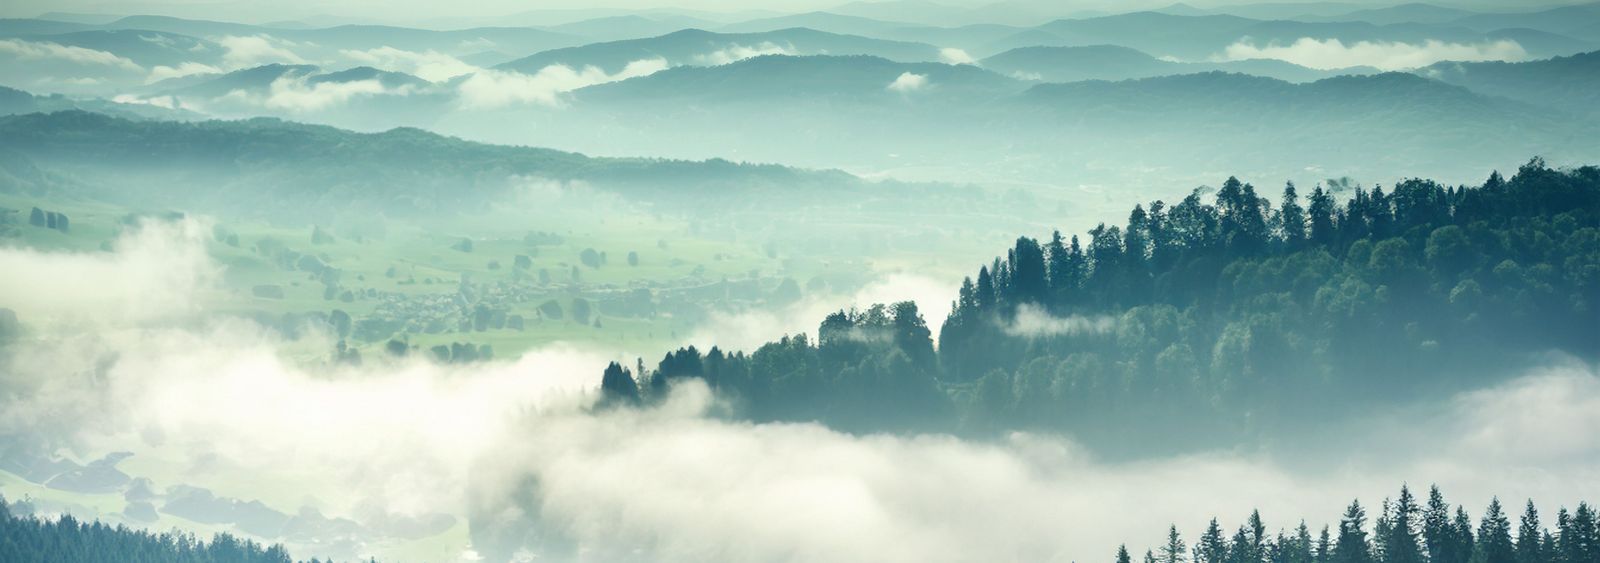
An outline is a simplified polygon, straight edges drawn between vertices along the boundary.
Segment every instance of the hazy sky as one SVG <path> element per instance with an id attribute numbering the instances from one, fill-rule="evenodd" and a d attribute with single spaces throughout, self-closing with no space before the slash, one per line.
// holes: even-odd
<path id="1" fill-rule="evenodd" d="M 531 1 L 507 0 L 480 0 L 449 2 L 429 0 L 277 0 L 272 2 L 212 0 L 9 0 L 0 4 L 0 17 L 32 17 L 49 12 L 122 15 L 133 14 L 157 14 L 183 17 L 258 22 L 325 16 L 394 20 L 410 18 L 482 18 L 540 10 L 558 10 L 606 8 L 636 10 L 671 8 L 710 11 L 762 11 L 799 12 L 832 9 L 850 0 L 544 0 Z M 1084 10 L 1126 11 L 1167 6 L 1178 0 L 999 0 L 1008 4 L 1020 4 L 1066 13 Z M 1431 0 L 1431 4 L 1512 11 L 1529 9 L 1538 5 L 1575 3 L 1567 0 Z M 1204 7 L 1255 3 L 1255 0 L 1191 0 L 1188 4 Z M 939 4 L 950 6 L 979 7 L 994 3 L 998 0 L 934 0 Z M 1403 3 L 1365 0 L 1340 0 L 1341 3 L 1383 5 Z"/>

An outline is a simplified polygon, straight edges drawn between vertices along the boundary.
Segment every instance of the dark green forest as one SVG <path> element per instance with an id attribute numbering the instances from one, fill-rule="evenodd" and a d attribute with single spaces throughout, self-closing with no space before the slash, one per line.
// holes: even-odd
<path id="1" fill-rule="evenodd" d="M 1225 531 L 1214 517 L 1190 546 L 1175 525 L 1170 527 L 1165 540 L 1142 556 L 1145 563 L 1589 563 L 1600 560 L 1600 514 L 1583 501 L 1570 513 L 1564 506 L 1558 510 L 1552 529 L 1531 500 L 1527 501 L 1513 530 L 1511 507 L 1503 506 L 1498 498 L 1491 500 L 1476 524 L 1465 507 L 1448 503 L 1437 487 L 1431 487 L 1426 502 L 1416 496 L 1405 486 L 1394 500 L 1385 499 L 1372 514 L 1358 500 L 1351 503 L 1333 526 L 1324 526 L 1315 534 L 1303 520 L 1293 529 L 1270 532 L 1259 511 L 1253 511 L 1233 534 Z M 1115 553 L 1114 563 L 1131 563 L 1132 558 L 1125 544 Z"/>
<path id="2" fill-rule="evenodd" d="M 111 526 L 98 521 L 84 522 L 69 515 L 54 519 L 42 519 L 23 514 L 13 514 L 11 507 L 0 497 L 0 562 L 94 563 L 291 563 L 291 557 L 281 545 L 265 546 L 224 533 L 216 535 L 209 543 L 189 534 L 175 532 L 157 533 L 120 526 Z"/>
<path id="3" fill-rule="evenodd" d="M 1251 185 L 1230 177 L 1217 189 L 1199 188 L 1176 204 L 1157 201 L 1134 207 L 1124 225 L 1099 225 L 1084 237 L 1055 234 L 1045 242 L 1025 237 L 963 284 L 935 345 L 928 324 L 912 302 L 835 313 L 823 321 L 815 335 L 790 335 L 750 352 L 685 348 L 667 354 L 655 367 L 611 365 L 603 378 L 604 402 L 652 401 L 675 379 L 698 377 L 739 406 L 739 415 L 755 420 L 818 421 L 849 431 L 946 431 L 979 435 L 1017 428 L 1067 431 L 1094 445 L 1132 444 L 1149 451 L 1228 442 L 1264 433 L 1319 424 L 1365 407 L 1478 387 L 1505 379 L 1538 355 L 1554 351 L 1592 360 L 1600 350 L 1600 167 L 1554 170 L 1535 158 L 1508 179 L 1496 173 L 1479 186 L 1446 186 L 1421 178 L 1369 189 L 1338 180 L 1303 193 L 1290 183 L 1274 204 Z"/>

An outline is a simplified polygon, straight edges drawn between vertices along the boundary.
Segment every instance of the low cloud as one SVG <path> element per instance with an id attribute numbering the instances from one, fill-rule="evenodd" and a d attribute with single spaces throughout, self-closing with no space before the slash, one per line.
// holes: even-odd
<path id="1" fill-rule="evenodd" d="M 976 64 L 977 60 L 964 50 L 957 48 L 942 48 L 939 53 L 941 61 L 948 64 Z"/>
<path id="2" fill-rule="evenodd" d="M 696 64 L 711 66 L 717 66 L 760 56 L 771 55 L 791 55 L 795 53 L 792 47 L 779 45 L 771 42 L 763 42 L 754 46 L 748 46 L 735 44 L 708 54 L 697 55 L 692 58 Z"/>
<path id="3" fill-rule="evenodd" d="M 141 321 L 187 315 L 194 311 L 193 293 L 214 281 L 218 269 L 206 254 L 204 241 L 209 231 L 206 224 L 193 220 L 177 223 L 155 223 L 132 229 L 116 241 L 113 252 L 64 253 L 0 247 L 0 295 L 12 296 L 4 305 L 15 310 L 24 322 L 105 323 Z"/>
<path id="4" fill-rule="evenodd" d="M 112 99 L 114 103 L 147 105 L 169 109 L 178 109 L 198 111 L 196 107 L 173 95 L 142 97 L 130 94 L 119 94 Z"/>
<path id="5" fill-rule="evenodd" d="M 408 73 L 432 82 L 444 81 L 454 77 L 481 71 L 478 67 L 464 62 L 452 56 L 431 50 L 420 52 L 409 51 L 386 46 L 365 50 L 340 50 L 341 55 L 361 64 L 386 70 Z"/>
<path id="6" fill-rule="evenodd" d="M 1595 366 L 1563 357 L 1495 386 L 1353 418 L 1337 427 L 1339 440 L 1320 440 L 1303 451 L 1207 451 L 1185 456 L 1113 462 L 1098 458 L 1068 437 L 1019 433 L 988 442 L 938 435 L 848 435 L 814 424 L 754 424 L 717 416 L 725 407 L 698 381 L 678 385 L 663 407 L 595 413 L 584 409 L 604 362 L 626 356 L 553 344 L 510 360 L 444 367 L 422 359 L 369 356 L 361 367 L 326 360 L 333 339 L 316 331 L 290 341 L 249 321 L 191 315 L 205 310 L 196 297 L 215 292 L 218 266 L 204 254 L 205 223 L 188 221 L 130 230 L 110 252 L 75 254 L 0 249 L 0 293 L 14 298 L 29 337 L 0 352 L 0 435 L 28 437 L 86 458 L 124 450 L 191 483 L 288 511 L 308 503 L 333 516 L 361 517 L 365 506 L 400 515 L 439 511 L 472 516 L 473 550 L 498 560 L 524 548 L 552 559 L 682 561 L 1089 561 L 1109 558 L 1118 543 L 1153 547 L 1173 522 L 1191 539 L 1212 515 L 1236 525 L 1253 508 L 1261 508 L 1270 529 L 1329 524 L 1353 496 L 1372 506 L 1406 482 L 1418 490 L 1433 482 L 1477 515 L 1493 494 L 1513 505 L 1532 497 L 1547 511 L 1600 493 L 1600 378 Z M 938 284 L 946 293 L 927 295 L 925 314 L 940 319 L 950 285 L 892 276 L 857 293 L 865 301 L 888 301 Z"/>
<path id="7" fill-rule="evenodd" d="M 1327 70 L 1361 66 L 1369 66 L 1384 70 L 1401 70 L 1421 67 L 1442 61 L 1516 61 L 1528 59 L 1528 53 L 1515 41 L 1503 40 L 1473 44 L 1443 42 L 1432 39 L 1420 44 L 1393 42 L 1376 42 L 1362 41 L 1347 45 L 1339 39 L 1322 40 L 1304 37 L 1287 46 L 1275 44 L 1258 46 L 1245 39 L 1228 46 L 1222 54 L 1213 59 L 1219 61 L 1231 61 L 1251 59 L 1277 59 L 1312 68 Z"/>
<path id="8" fill-rule="evenodd" d="M 928 85 L 928 77 L 924 75 L 908 72 L 904 72 L 891 83 L 887 87 L 888 90 L 904 93 L 920 90 Z"/>
<path id="9" fill-rule="evenodd" d="M 1012 336 L 1033 338 L 1108 333 L 1116 328 L 1115 318 L 1108 316 L 1100 316 L 1090 317 L 1075 315 L 1064 317 L 1053 316 L 1042 308 L 1029 304 L 1021 305 L 1011 320 L 1002 326 L 1003 331 Z"/>
<path id="10" fill-rule="evenodd" d="M 377 79 L 337 82 L 332 81 L 310 82 L 306 75 L 280 77 L 273 81 L 265 94 L 236 89 L 216 100 L 223 103 L 238 103 L 294 113 L 314 112 L 343 105 L 357 98 L 384 95 L 409 95 L 412 89 L 407 85 L 396 89 L 388 88 Z"/>
<path id="11" fill-rule="evenodd" d="M 185 62 L 175 66 L 154 66 L 145 80 L 145 84 L 152 84 L 163 80 L 199 74 L 221 74 L 224 70 L 211 65 L 195 62 Z"/>
<path id="12" fill-rule="evenodd" d="M 39 42 L 16 39 L 0 39 L 0 53 L 12 56 L 22 60 L 63 61 L 84 65 L 104 66 L 142 72 L 142 67 L 127 58 L 105 51 L 73 46 L 66 46 L 51 42 Z"/>
<path id="13" fill-rule="evenodd" d="M 516 105 L 540 105 L 550 107 L 561 107 L 564 103 L 563 94 L 584 87 L 648 75 L 669 68 L 666 59 L 634 60 L 618 73 L 609 74 L 597 67 L 587 66 L 580 70 L 564 65 L 550 65 L 531 75 L 522 73 L 487 69 L 473 74 L 458 86 L 462 105 L 469 109 L 493 109 Z"/>
<path id="14" fill-rule="evenodd" d="M 225 50 L 223 57 L 224 66 L 231 69 L 245 68 L 274 63 L 297 64 L 306 64 L 307 61 L 293 51 L 294 43 L 289 41 L 263 34 L 250 36 L 226 36 L 216 40 Z"/>
<path id="15" fill-rule="evenodd" d="M 304 502 L 340 516 L 372 505 L 392 514 L 461 513 L 470 461 L 515 438 L 505 433 L 516 419 L 542 409 L 569 409 L 584 405 L 599 369 L 616 356 L 554 343 L 512 360 L 457 366 L 435 364 L 420 351 L 403 358 L 369 357 L 362 367 L 329 361 L 335 339 L 312 323 L 293 341 L 250 321 L 208 313 L 200 296 L 227 295 L 218 284 L 221 267 L 206 254 L 207 225 L 194 221 L 150 224 L 121 237 L 111 252 L 76 254 L 0 249 L 0 293 L 26 297 L 4 304 L 15 309 L 28 337 L 0 352 L 0 444 L 26 443 L 47 454 L 61 449 L 89 459 L 121 450 L 163 464 L 185 482 L 157 482 L 157 486 L 255 483 L 218 492 L 260 500 L 292 515 Z"/>
<path id="16" fill-rule="evenodd" d="M 1492 494 L 1513 505 L 1532 497 L 1547 510 L 1600 494 L 1600 454 L 1585 438 L 1600 429 L 1593 408 L 1600 399 L 1600 380 L 1591 366 L 1571 365 L 1526 375 L 1498 388 L 1442 401 L 1435 416 L 1406 415 L 1394 421 L 1440 429 L 1414 440 L 1394 439 L 1394 427 L 1363 426 L 1348 450 L 1319 452 L 1320 469 L 1296 469 L 1294 457 L 1214 451 L 1180 457 L 1106 463 L 1066 438 L 1018 433 L 996 442 L 974 442 L 946 436 L 851 436 L 813 424 L 746 424 L 702 415 L 717 408 L 708 391 L 695 381 L 680 387 L 663 409 L 598 416 L 553 414 L 529 420 L 514 447 L 499 453 L 478 483 L 475 528 L 541 531 L 547 535 L 524 540 L 556 558 L 576 550 L 597 559 L 640 557 L 654 561 L 869 561 L 944 562 L 995 560 L 1040 561 L 1090 561 L 1110 558 L 1118 544 L 1155 548 L 1172 522 L 1191 540 L 1212 516 L 1235 526 L 1254 508 L 1260 508 L 1271 531 L 1291 529 L 1303 518 L 1313 530 L 1332 523 L 1352 497 L 1372 507 L 1407 482 L 1416 490 L 1437 482 L 1451 500 L 1480 515 Z M 1529 456 L 1521 432 L 1561 437 Z M 1536 401 L 1554 400 L 1554 416 L 1543 416 Z M 1517 422 L 1516 433 L 1492 431 L 1508 418 Z M 501 554 L 514 546 L 478 545 L 479 549 Z M 505 493 L 519 488 L 538 492 L 518 498 Z"/>

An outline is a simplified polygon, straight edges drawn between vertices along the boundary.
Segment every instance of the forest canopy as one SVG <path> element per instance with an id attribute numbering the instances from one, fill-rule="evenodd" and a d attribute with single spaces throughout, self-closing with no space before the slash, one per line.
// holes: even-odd
<path id="1" fill-rule="evenodd" d="M 1202 436 L 1213 442 L 1335 418 L 1355 404 L 1380 404 L 1424 392 L 1468 389 L 1493 381 L 1537 353 L 1556 351 L 1592 359 L 1600 351 L 1596 306 L 1600 300 L 1600 168 L 1552 169 L 1536 158 L 1508 179 L 1496 173 L 1479 186 L 1450 186 L 1411 178 L 1387 188 L 1332 182 L 1304 193 L 1288 184 L 1275 205 L 1252 185 L 1230 177 L 1217 190 L 1197 189 L 1179 202 L 1134 206 L 1125 225 L 1098 225 L 1083 238 L 1055 233 L 1047 242 L 1025 237 L 963 284 L 935 345 L 926 321 L 912 302 L 835 313 L 823 321 L 814 338 L 801 333 L 747 352 L 687 348 L 669 353 L 652 369 L 614 365 L 607 371 L 606 400 L 632 401 L 634 384 L 644 399 L 661 396 L 672 379 L 698 377 L 742 406 L 741 414 L 755 420 L 815 420 L 853 431 L 932 429 L 981 434 L 1016 428 L 1068 431 L 1096 445 L 1138 443 L 1140 448 L 1179 449 Z"/>

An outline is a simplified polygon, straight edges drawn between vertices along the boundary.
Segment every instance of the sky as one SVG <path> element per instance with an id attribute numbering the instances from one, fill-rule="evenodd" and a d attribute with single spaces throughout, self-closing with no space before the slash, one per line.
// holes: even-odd
<path id="1" fill-rule="evenodd" d="M 394 18 L 440 18 L 457 19 L 486 18 L 544 10 L 620 9 L 625 10 L 679 10 L 721 12 L 802 12 L 834 9 L 848 0 L 674 0 L 667 2 L 652 0 L 480 0 L 449 2 L 426 0 L 278 0 L 273 2 L 194 0 L 10 0 L 0 4 L 0 17 L 33 17 L 50 12 L 115 15 L 148 14 L 257 23 L 310 18 L 343 18 L 400 21 Z M 1009 4 L 1022 4 L 1032 7 L 1047 6 L 1064 14 L 1080 11 L 1127 11 L 1158 8 L 1172 4 L 1177 0 L 1001 0 Z M 1568 0 L 1432 0 L 1431 4 L 1496 11 L 1521 11 L 1544 5 L 1576 3 Z M 976 8 L 992 4 L 996 0 L 936 0 L 940 5 Z M 1205 7 L 1256 3 L 1252 1 L 1216 0 L 1192 0 L 1188 4 Z M 1346 4 L 1387 5 L 1405 2 L 1375 2 L 1368 0 L 1340 0 Z"/>

